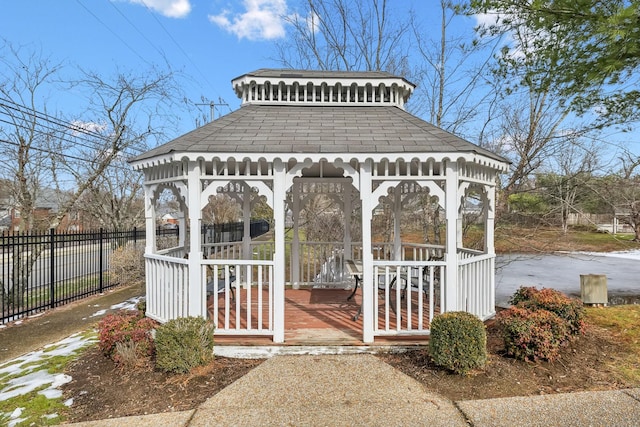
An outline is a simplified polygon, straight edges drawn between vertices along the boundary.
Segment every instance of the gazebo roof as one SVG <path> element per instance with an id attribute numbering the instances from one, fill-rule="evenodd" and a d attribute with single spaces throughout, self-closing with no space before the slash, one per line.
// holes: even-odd
<path id="1" fill-rule="evenodd" d="M 245 77 L 274 78 L 318 79 L 338 78 L 345 79 L 357 79 L 361 78 L 368 79 L 377 79 L 381 78 L 388 79 L 401 79 L 408 83 L 407 80 L 385 71 L 349 71 L 327 70 L 307 70 L 285 69 L 279 69 L 263 68 L 242 75 L 232 80 L 235 81 Z"/>
<path id="2" fill-rule="evenodd" d="M 497 168 L 502 169 L 507 163 L 504 158 L 439 128 L 406 112 L 403 107 L 415 86 L 403 78 L 384 72 L 363 72 L 260 69 L 235 78 L 232 83 L 242 102 L 242 107 L 233 112 L 134 158 L 132 162 L 143 162 L 160 156 L 175 160 L 187 154 L 198 155 L 208 153 L 232 156 L 239 153 L 256 155 L 335 154 L 351 157 L 392 154 L 396 155 L 429 153 L 478 155 L 494 162 Z"/>
<path id="3" fill-rule="evenodd" d="M 501 162 L 506 160 L 499 156 L 416 117 L 397 107 L 381 106 L 323 106 L 301 105 L 256 105 L 250 104 L 137 157 L 132 161 L 138 161 L 172 153 L 188 152 L 285 153 L 437 153 L 463 152 L 480 154 Z"/>

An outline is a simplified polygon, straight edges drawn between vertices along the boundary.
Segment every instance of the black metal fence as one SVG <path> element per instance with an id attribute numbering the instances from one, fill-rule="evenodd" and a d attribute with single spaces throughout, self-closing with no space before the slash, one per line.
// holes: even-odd
<path id="1" fill-rule="evenodd" d="M 17 233 L 7 232 L 0 234 L 0 307 L 1 323 L 5 323 L 102 292 L 118 284 L 108 273 L 111 257 L 115 249 L 130 243 L 136 245 L 145 238 L 145 230 L 134 229 L 126 231 L 111 231 L 103 230 L 74 233 L 56 233 L 53 229 L 47 232 Z"/>
<path id="2" fill-rule="evenodd" d="M 0 234 L 0 325 L 102 292 L 119 284 L 118 277 L 108 273 L 114 251 L 129 244 L 135 245 L 144 244 L 145 229 L 135 229 L 126 231 L 109 231 L 101 229 L 96 231 L 72 233 L 58 233 L 54 231 L 23 233 L 5 232 Z M 244 226 L 242 222 L 217 225 L 210 228 L 203 227 L 204 241 L 237 241 L 242 240 Z M 265 221 L 251 221 L 251 237 L 266 233 L 269 229 L 269 224 Z M 165 236 L 177 242 L 178 229 L 157 229 L 157 236 Z"/>
<path id="3" fill-rule="evenodd" d="M 229 223 L 209 225 L 204 225 L 202 229 L 203 237 L 203 242 L 208 243 L 235 242 L 242 241 L 244 230 L 244 222 L 232 222 L 234 223 Z M 250 225 L 250 237 L 253 238 L 259 236 L 268 232 L 270 228 L 269 223 L 265 220 L 251 220 Z"/>

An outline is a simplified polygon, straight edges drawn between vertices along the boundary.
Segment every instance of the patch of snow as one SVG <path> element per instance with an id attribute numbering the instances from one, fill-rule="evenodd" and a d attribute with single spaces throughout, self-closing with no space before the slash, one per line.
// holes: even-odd
<path id="1" fill-rule="evenodd" d="M 40 370 L 31 373 L 13 378 L 7 381 L 7 386 L 2 390 L 0 390 L 0 401 L 6 400 L 29 393 L 45 385 L 53 383 L 54 380 L 53 375 L 44 370 Z"/>
<path id="2" fill-rule="evenodd" d="M 14 427 L 19 424 L 26 420 L 26 418 L 18 418 L 16 419 L 12 419 L 7 425 L 7 427 Z"/>
<path id="3" fill-rule="evenodd" d="M 68 399 L 63 402 L 63 403 L 65 406 L 70 407 L 73 405 L 74 401 L 73 397 Z"/>
<path id="4" fill-rule="evenodd" d="M 143 298 L 144 297 L 135 297 L 128 300 L 118 304 L 112 305 L 110 308 L 113 310 L 123 309 L 124 310 L 135 310 L 137 305 Z"/>
<path id="5" fill-rule="evenodd" d="M 57 389 L 53 388 L 53 384 L 51 387 L 43 390 L 38 391 L 38 394 L 45 396 L 48 399 L 56 399 L 62 397 L 62 390 Z"/>
<path id="6" fill-rule="evenodd" d="M 628 251 L 624 251 L 602 252 L 572 252 L 572 253 L 592 256 L 607 257 L 621 258 L 626 259 L 640 260 L 640 250 L 630 250 Z"/>
<path id="7" fill-rule="evenodd" d="M 96 341 L 96 338 L 86 338 L 77 333 L 54 344 L 47 345 L 43 350 L 34 351 L 12 360 L 0 366 L 0 375 L 5 375 L 11 378 L 4 381 L 6 386 L 0 390 L 0 401 L 23 395 L 46 386 L 47 388 L 38 392 L 49 398 L 60 398 L 63 394 L 58 388 L 72 380 L 70 376 L 63 374 L 52 374 L 41 368 L 49 358 L 57 356 L 69 356 L 74 354 L 80 349 Z"/>
<path id="8" fill-rule="evenodd" d="M 8 326 L 4 324 L 2 324 L 1 326 L 0 324 L 0 329 L 6 328 Z"/>
<path id="9" fill-rule="evenodd" d="M 106 313 L 106 309 L 102 309 L 104 310 L 100 310 L 92 314 L 90 317 L 102 316 L 103 315 Z"/>
<path id="10" fill-rule="evenodd" d="M 74 334 L 54 344 L 45 345 L 45 355 L 49 357 L 58 356 L 67 356 L 76 353 L 79 349 L 83 348 L 89 344 L 96 342 L 96 338 L 86 338 L 79 334 Z"/>
<path id="11" fill-rule="evenodd" d="M 26 408 L 21 407 L 20 408 L 16 408 L 9 416 L 12 420 L 21 416 L 23 411 Z"/>
<path id="12" fill-rule="evenodd" d="M 47 419 L 51 419 L 58 418 L 59 416 L 59 414 L 55 413 L 53 414 L 47 414 L 42 416 L 42 418 Z"/>

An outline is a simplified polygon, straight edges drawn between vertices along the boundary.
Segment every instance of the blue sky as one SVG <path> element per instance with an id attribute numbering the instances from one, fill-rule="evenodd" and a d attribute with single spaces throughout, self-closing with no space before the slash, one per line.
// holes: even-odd
<path id="1" fill-rule="evenodd" d="M 221 99 L 230 105 L 218 107 L 217 116 L 239 108 L 239 101 L 231 89 L 231 79 L 259 68 L 281 67 L 275 60 L 275 42 L 287 36 L 287 26 L 281 17 L 294 13 L 294 0 L 57 0 L 18 0 L 2 2 L 0 17 L 0 37 L 15 45 L 21 45 L 29 49 L 39 49 L 54 62 L 64 62 L 72 73 L 74 66 L 107 74 L 114 73 L 116 68 L 129 69 L 147 68 L 154 64 L 162 64 L 165 57 L 173 69 L 182 71 L 187 77 L 182 82 L 186 96 L 194 102 L 200 102 L 202 96 L 217 103 Z M 394 11 L 402 12 L 416 6 L 420 11 L 421 19 L 430 20 L 429 4 L 437 5 L 436 0 L 401 0 L 390 2 Z M 55 99 L 54 109 L 65 110 L 74 107 L 74 92 L 67 92 Z M 189 117 L 184 119 L 178 134 L 194 128 L 194 120 Z M 209 107 L 201 106 L 202 113 L 209 114 Z"/>
<path id="2" fill-rule="evenodd" d="M 239 108 L 240 103 L 232 90 L 231 79 L 259 68 L 281 67 L 274 59 L 276 55 L 275 43 L 285 38 L 290 30 L 282 17 L 294 14 L 299 0 L 13 0 L 4 0 L 0 15 L 0 37 L 15 46 L 24 46 L 26 50 L 39 50 L 53 61 L 65 64 L 67 72 L 77 75 L 77 67 L 107 75 L 115 74 L 116 70 L 145 70 L 156 64 L 164 64 L 166 59 L 173 69 L 181 71 L 185 78 L 180 80 L 185 96 L 193 102 L 202 102 L 201 97 L 217 103 L 221 98 L 228 106 L 217 106 L 216 117 Z M 439 25 L 439 0 L 394 0 L 389 3 L 393 13 L 399 16 L 413 8 L 424 28 L 433 27 L 436 32 Z M 48 112 L 62 112 L 67 117 L 82 113 L 77 109 L 84 100 L 71 89 L 61 93 L 52 94 L 46 103 Z M 455 27 L 451 30 L 472 38 L 475 20 L 468 18 L 458 18 L 453 21 Z M 173 138 L 194 128 L 197 110 L 182 116 L 178 129 L 167 138 Z M 616 140 L 638 143 L 637 133 L 618 134 L 607 131 L 609 141 Z M 199 106 L 201 114 L 209 115 L 209 106 Z"/>

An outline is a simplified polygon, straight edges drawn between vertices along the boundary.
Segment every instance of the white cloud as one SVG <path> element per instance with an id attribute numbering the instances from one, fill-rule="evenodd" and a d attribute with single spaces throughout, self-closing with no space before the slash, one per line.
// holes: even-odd
<path id="1" fill-rule="evenodd" d="M 128 0 L 130 3 L 143 5 L 158 12 L 163 15 L 170 18 L 182 18 L 188 15 L 191 10 L 190 0 Z"/>
<path id="2" fill-rule="evenodd" d="M 80 134 L 86 132 L 97 133 L 101 133 L 107 129 L 107 125 L 94 122 L 86 122 L 75 120 L 71 122 L 72 126 L 71 128 L 74 134 Z"/>
<path id="3" fill-rule="evenodd" d="M 306 19 L 308 31 L 312 33 L 317 33 L 319 29 L 319 23 L 320 19 L 319 15 L 312 11 Z"/>
<path id="4" fill-rule="evenodd" d="M 483 27 L 488 27 L 493 25 L 497 25 L 499 22 L 501 17 L 498 13 L 489 11 L 487 12 L 474 15 L 477 25 Z"/>
<path id="5" fill-rule="evenodd" d="M 268 40 L 282 38 L 285 36 L 285 23 L 284 19 L 287 9 L 286 0 L 244 0 L 243 4 L 245 11 L 241 13 L 236 13 L 226 10 L 217 15 L 209 15 L 210 22 L 214 23 L 229 32 L 236 35 L 240 39 L 245 38 L 249 40 Z"/>

